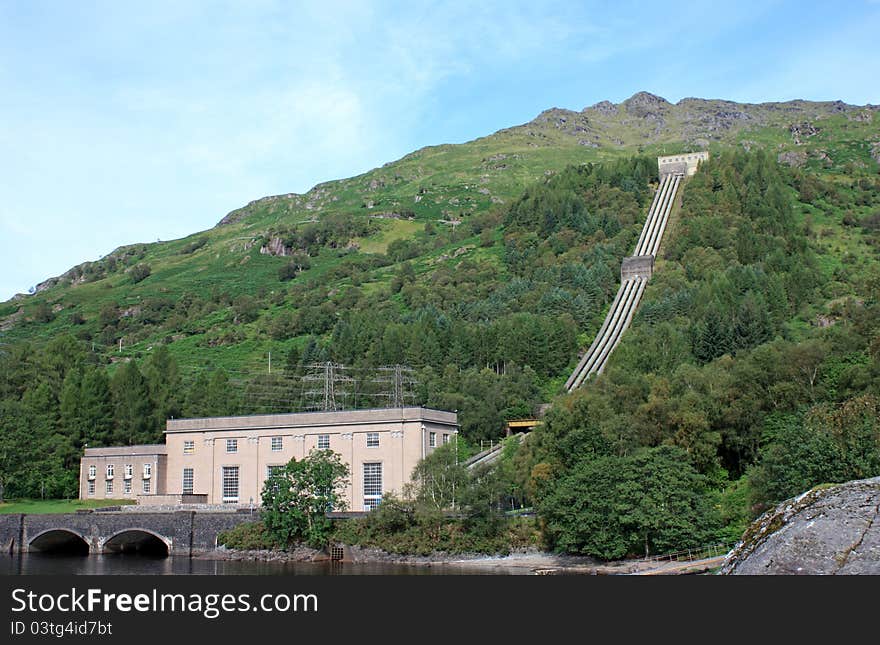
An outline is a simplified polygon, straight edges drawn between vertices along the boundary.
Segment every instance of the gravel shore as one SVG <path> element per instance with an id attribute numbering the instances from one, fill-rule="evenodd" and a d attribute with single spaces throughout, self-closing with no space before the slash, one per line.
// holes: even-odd
<path id="1" fill-rule="evenodd" d="M 428 566 L 441 564 L 461 568 L 463 574 L 470 570 L 494 569 L 500 573 L 507 571 L 519 573 L 552 574 L 613 575 L 637 573 L 645 569 L 645 563 L 640 561 L 626 561 L 606 563 L 584 556 L 560 555 L 534 550 L 525 550 L 503 555 L 433 553 L 428 556 L 392 554 L 379 549 L 356 547 L 347 547 L 345 561 L 356 563 L 385 563 Z M 300 546 L 289 551 L 273 550 L 240 550 L 221 547 L 196 557 L 200 559 L 217 560 L 283 562 L 315 562 L 329 559 L 327 552 Z"/>

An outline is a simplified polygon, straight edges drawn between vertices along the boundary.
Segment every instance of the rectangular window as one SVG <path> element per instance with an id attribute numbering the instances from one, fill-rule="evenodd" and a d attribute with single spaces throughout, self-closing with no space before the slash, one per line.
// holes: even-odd
<path id="1" fill-rule="evenodd" d="M 143 485 L 142 489 L 144 494 L 150 494 L 151 490 L 151 480 L 147 479 L 143 479 Z"/>
<path id="2" fill-rule="evenodd" d="M 148 463 L 146 463 L 143 467 L 143 478 L 148 480 L 151 476 L 152 472 L 152 464 Z"/>
<path id="3" fill-rule="evenodd" d="M 320 450 L 330 450 L 330 434 L 319 434 L 317 440 L 317 448 Z"/>
<path id="4" fill-rule="evenodd" d="M 127 494 L 131 494 L 132 490 L 131 480 L 129 479 L 125 479 L 124 482 L 124 493 Z"/>
<path id="5" fill-rule="evenodd" d="M 226 439 L 226 453 L 236 453 L 238 444 L 236 439 Z"/>
<path id="6" fill-rule="evenodd" d="M 267 465 L 266 472 L 266 479 L 268 480 L 277 474 L 279 474 L 279 471 L 284 467 L 281 465 Z M 276 481 L 272 486 L 273 491 L 276 492 L 278 491 L 279 485 Z"/>
<path id="7" fill-rule="evenodd" d="M 363 463 L 363 494 L 364 498 L 363 507 L 366 512 L 375 508 L 380 504 L 382 496 L 382 463 Z"/>
<path id="8" fill-rule="evenodd" d="M 114 476 L 114 464 L 108 464 L 106 467 L 106 478 L 111 480 Z"/>
<path id="9" fill-rule="evenodd" d="M 194 478 L 194 468 L 183 468 L 182 485 L 182 493 L 186 495 L 187 494 L 193 494 Z"/>
<path id="10" fill-rule="evenodd" d="M 93 480 L 89 480 L 88 483 L 88 495 L 92 496 L 93 495 L 95 494 L 95 483 Z"/>
<path id="11" fill-rule="evenodd" d="M 126 464 L 124 467 L 124 475 L 126 479 L 130 479 L 133 475 L 133 465 L 131 464 Z"/>
<path id="12" fill-rule="evenodd" d="M 106 479 L 106 493 L 108 494 L 112 494 L 113 492 L 113 481 L 112 479 L 108 479 L 107 481 Z"/>
<path id="13" fill-rule="evenodd" d="M 96 476 L 96 466 L 94 465 L 90 465 L 88 471 L 88 475 L 89 479 L 94 479 Z"/>
<path id="14" fill-rule="evenodd" d="M 224 466 L 222 469 L 222 499 L 223 503 L 237 503 L 239 500 L 239 468 L 236 466 Z"/>
<path id="15" fill-rule="evenodd" d="M 281 451 L 283 448 L 283 437 L 279 436 L 271 437 L 271 451 Z"/>
<path id="16" fill-rule="evenodd" d="M 373 447 L 379 447 L 379 432 L 369 432 L 366 436 L 366 445 L 368 448 Z"/>
<path id="17" fill-rule="evenodd" d="M 430 432 L 429 435 L 429 447 L 436 447 L 436 433 L 434 432 Z"/>
<path id="18" fill-rule="evenodd" d="M 184 441 L 183 448 L 183 453 L 186 454 L 193 454 L 194 452 L 194 441 Z"/>
<path id="19" fill-rule="evenodd" d="M 445 434 L 444 432 L 442 439 L 442 441 L 443 445 L 447 445 L 449 442 L 449 434 Z"/>

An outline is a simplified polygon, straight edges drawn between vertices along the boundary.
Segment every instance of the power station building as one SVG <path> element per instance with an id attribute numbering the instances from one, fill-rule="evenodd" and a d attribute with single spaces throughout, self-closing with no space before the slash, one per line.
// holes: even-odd
<path id="1" fill-rule="evenodd" d="M 211 504 L 249 505 L 260 503 L 263 485 L 274 469 L 287 464 L 291 458 L 301 459 L 314 450 L 332 450 L 348 465 L 351 474 L 345 492 L 349 510 L 366 511 L 378 506 L 384 494 L 401 491 L 411 479 L 415 465 L 436 448 L 453 440 L 458 431 L 457 414 L 450 412 L 418 407 L 405 407 L 344 411 L 316 412 L 167 420 L 164 444 L 122 447 L 87 448 L 81 461 L 80 499 L 133 499 L 144 505 Z"/>

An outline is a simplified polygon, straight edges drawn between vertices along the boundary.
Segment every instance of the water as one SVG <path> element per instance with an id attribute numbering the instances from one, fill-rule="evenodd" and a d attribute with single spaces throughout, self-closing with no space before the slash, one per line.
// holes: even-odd
<path id="1" fill-rule="evenodd" d="M 290 562 L 272 562 L 205 560 L 180 556 L 172 557 L 156 557 L 122 554 L 81 556 L 53 554 L 29 553 L 25 554 L 0 555 L 0 575 L 49 575 L 68 574 L 79 575 L 112 574 L 175 575 L 184 574 L 207 575 L 455 575 L 528 573 L 525 571 L 517 571 L 498 568 L 485 569 L 436 564 L 421 566 L 386 563 Z"/>

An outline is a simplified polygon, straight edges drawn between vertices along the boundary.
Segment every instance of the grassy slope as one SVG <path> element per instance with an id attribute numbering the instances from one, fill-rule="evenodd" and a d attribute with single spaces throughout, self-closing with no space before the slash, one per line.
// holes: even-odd
<path id="1" fill-rule="evenodd" d="M 66 500 L 50 499 L 44 500 L 20 499 L 0 503 L 0 514 L 18 514 L 22 513 L 33 514 L 73 513 L 81 509 L 90 509 L 111 506 L 133 504 L 134 500 L 129 499 L 115 500 Z"/>
<path id="2" fill-rule="evenodd" d="M 99 311 L 109 303 L 124 311 L 152 298 L 175 301 L 188 292 L 205 296 L 215 292 L 256 295 L 265 304 L 256 323 L 235 326 L 243 338 L 233 343 L 209 348 L 204 341 L 213 332 L 233 328 L 228 306 L 134 340 L 125 338 L 121 354 L 116 346 L 103 347 L 108 359 L 141 356 L 157 343 L 171 339 L 170 349 L 184 365 L 216 364 L 234 368 L 263 359 L 269 350 L 280 353 L 301 339 L 271 341 L 259 332 L 258 325 L 297 305 L 286 283 L 279 282 L 277 271 L 286 260 L 259 253 L 259 240 L 271 227 L 295 224 L 338 212 L 359 215 L 404 214 L 404 219 L 377 219 L 379 232 L 358 242 L 361 253 L 382 253 L 393 239 L 410 237 L 428 221 L 462 220 L 515 198 L 525 186 L 567 165 L 642 152 L 650 154 L 672 153 L 702 145 L 764 147 L 780 152 L 804 152 L 806 169 L 817 170 L 844 186 L 854 172 L 877 172 L 870 145 L 880 139 L 880 122 L 872 112 L 839 104 L 798 102 L 752 106 L 720 101 L 685 100 L 674 106 L 642 94 L 620 105 L 575 112 L 555 109 L 544 112 L 533 121 L 465 144 L 428 147 L 359 176 L 318 185 L 306 194 L 259 199 L 227 216 L 225 224 L 180 240 L 123 247 L 112 254 L 121 258 L 128 250 L 136 253 L 105 278 L 79 285 L 64 280 L 26 299 L 0 304 L 0 327 L 8 340 L 29 339 L 40 343 L 61 332 L 88 328 L 97 335 Z M 822 263 L 829 276 L 845 264 L 860 267 L 875 260 L 859 228 L 841 225 L 842 214 L 832 205 L 820 203 L 804 207 L 801 217 L 812 220 L 818 246 L 826 251 Z M 325 248 L 299 280 L 312 279 L 336 290 L 350 285 L 349 278 L 327 279 L 326 274 L 345 260 L 341 253 Z M 432 271 L 441 255 L 478 240 L 470 237 L 428 252 L 412 260 L 417 273 Z M 369 270 L 359 288 L 367 294 L 385 288 L 395 267 Z M 797 146 L 789 127 L 808 121 L 820 130 Z M 124 269 L 137 263 L 150 264 L 152 275 L 135 285 Z M 33 321 L 34 311 L 42 302 L 56 310 L 54 321 L 47 323 Z M 493 261 L 498 248 L 474 251 L 468 256 Z M 193 253 L 182 253 L 186 246 L 203 238 L 207 243 Z M 74 312 L 86 320 L 81 326 L 72 323 Z M 852 290 L 852 285 L 841 283 L 841 296 Z"/>

